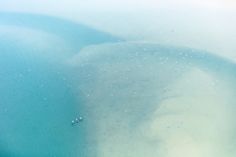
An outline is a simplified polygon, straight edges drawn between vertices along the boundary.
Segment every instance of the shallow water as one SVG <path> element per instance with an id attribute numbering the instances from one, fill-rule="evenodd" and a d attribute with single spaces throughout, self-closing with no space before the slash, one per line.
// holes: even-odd
<path id="1" fill-rule="evenodd" d="M 234 120 L 235 104 L 235 90 L 236 66 L 234 62 L 209 52 L 188 48 L 160 45 L 155 43 L 133 42 L 126 41 L 103 32 L 62 19 L 40 15 L 1 13 L 0 18 L 0 91 L 1 99 L 0 104 L 1 108 L 0 113 L 0 155 L 7 157 L 29 157 L 33 156 L 56 157 L 63 157 L 67 156 L 74 157 L 118 157 L 122 156 L 135 157 L 217 157 L 225 156 L 230 157 L 235 155 L 235 124 Z M 71 125 L 71 121 L 78 116 L 83 116 L 84 120 L 77 125 Z"/>

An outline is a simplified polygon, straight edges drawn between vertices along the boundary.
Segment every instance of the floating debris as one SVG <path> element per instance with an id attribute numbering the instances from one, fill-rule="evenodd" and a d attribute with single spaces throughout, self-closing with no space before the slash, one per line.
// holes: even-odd
<path id="1" fill-rule="evenodd" d="M 74 125 L 75 123 L 75 121 L 73 119 L 71 122 L 71 125 Z"/>
<path id="2" fill-rule="evenodd" d="M 83 121 L 83 117 L 80 116 L 79 119 L 80 122 Z"/>
<path id="3" fill-rule="evenodd" d="M 78 123 L 83 121 L 83 117 L 81 116 L 77 117 L 75 119 L 71 121 L 71 125 L 73 125 L 78 124 Z"/>
<path id="4" fill-rule="evenodd" d="M 75 122 L 78 123 L 79 121 L 79 119 L 77 118 L 75 118 Z"/>

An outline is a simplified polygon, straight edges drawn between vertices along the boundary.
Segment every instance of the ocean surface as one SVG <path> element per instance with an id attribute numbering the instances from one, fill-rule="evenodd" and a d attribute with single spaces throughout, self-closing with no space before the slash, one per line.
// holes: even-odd
<path id="1" fill-rule="evenodd" d="M 0 157 L 235 157 L 236 152 L 234 148 L 236 143 L 235 100 L 236 63 L 232 60 L 210 52 L 189 47 L 175 46 L 144 41 L 129 41 L 102 31 L 65 19 L 51 16 L 36 14 L 1 12 L 0 17 Z M 83 120 L 75 124 L 71 122 L 81 116 Z"/>

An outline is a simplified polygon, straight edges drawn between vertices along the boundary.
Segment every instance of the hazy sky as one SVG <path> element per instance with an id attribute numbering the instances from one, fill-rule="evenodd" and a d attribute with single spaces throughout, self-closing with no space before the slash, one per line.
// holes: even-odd
<path id="1" fill-rule="evenodd" d="M 236 47 L 234 43 L 236 36 L 236 24 L 235 20 L 236 14 L 236 2 L 232 0 L 150 0 L 60 0 L 62 1 L 50 0 L 35 1 L 25 0 L 13 0 L 9 1 L 0 1 L 0 10 L 5 11 L 11 11 L 30 12 L 58 16 L 82 23 L 121 37 L 130 41 L 147 41 L 180 46 L 184 46 L 207 50 L 235 60 L 236 56 L 234 53 L 236 51 Z"/>
<path id="2" fill-rule="evenodd" d="M 23 0 L 19 1 L 15 0 L 10 0 L 12 1 L 5 1 L 1 2 L 1 9 L 7 10 L 10 9 L 17 10 L 21 10 L 23 9 L 29 11 L 45 10 L 49 10 L 53 11 L 55 9 L 71 11 L 71 10 L 74 11 L 79 9 L 82 10 L 89 9 L 102 10 L 100 11 L 109 10 L 117 11 L 121 10 L 150 9 L 157 9 L 161 7 L 182 7 L 180 6 L 189 7 L 204 7 L 210 9 L 216 9 L 229 10 L 229 9 L 233 10 L 236 5 L 236 2 L 232 0 L 206 0 L 208 1 L 202 0 L 144 0 L 118 0 L 120 1 L 114 0 L 63 0 L 59 1 L 55 0 L 47 0 L 37 1 Z M 89 10 L 87 11 L 91 11 L 93 10 Z"/>

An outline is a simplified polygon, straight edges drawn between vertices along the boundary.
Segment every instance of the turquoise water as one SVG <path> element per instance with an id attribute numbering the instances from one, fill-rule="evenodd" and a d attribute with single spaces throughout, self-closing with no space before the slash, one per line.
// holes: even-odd
<path id="1" fill-rule="evenodd" d="M 184 148 L 200 152 L 200 157 L 210 156 L 234 156 L 235 152 L 231 147 L 235 144 L 234 135 L 235 124 L 233 115 L 235 102 L 234 98 L 235 88 L 236 66 L 234 62 L 207 52 L 189 48 L 165 46 L 154 43 L 142 43 L 125 41 L 106 33 L 69 21 L 58 18 L 41 15 L 10 13 L 0 13 L 0 40 L 0 125 L 0 155 L 6 157 L 29 157 L 33 156 L 56 157 L 118 157 L 126 155 L 130 157 L 146 156 L 151 157 L 173 157 L 173 154 L 186 155 L 191 155 L 191 151 L 180 151 Z M 85 119 L 77 125 L 71 125 L 71 121 L 80 115 Z M 187 147 L 182 143 L 182 139 L 188 139 Z"/>
<path id="2" fill-rule="evenodd" d="M 67 66 L 61 61 L 62 57 L 56 55 L 57 52 L 53 52 L 54 56 L 48 57 L 49 51 L 58 51 L 53 45 L 46 48 L 48 49 L 35 48 L 34 44 L 28 44 L 27 41 L 34 40 L 34 37 L 27 39 L 27 35 L 21 38 L 27 42 L 23 43 L 14 36 L 20 36 L 21 28 L 41 31 L 52 34 L 58 38 L 62 38 L 67 44 L 69 48 L 62 49 L 65 51 L 68 50 L 71 52 L 62 52 L 67 55 L 62 55 L 64 60 L 71 55 L 78 52 L 81 48 L 87 45 L 101 43 L 107 41 L 118 40 L 110 35 L 109 35 L 72 22 L 56 18 L 40 15 L 22 14 L 0 13 L 0 22 L 1 26 L 10 27 L 13 25 L 19 29 L 16 34 L 5 35 L 4 28 L 1 32 L 2 36 L 0 40 L 0 68 L 1 82 L 0 86 L 1 104 L 1 150 L 0 155 L 6 157 L 15 156 L 19 157 L 42 156 L 63 156 L 85 156 L 85 150 L 87 150 L 86 141 L 87 133 L 84 125 L 73 127 L 71 125 L 71 120 L 80 115 L 84 114 L 79 95 L 75 95 L 73 88 L 71 85 Z M 60 45 L 55 46 L 60 47 Z"/>

